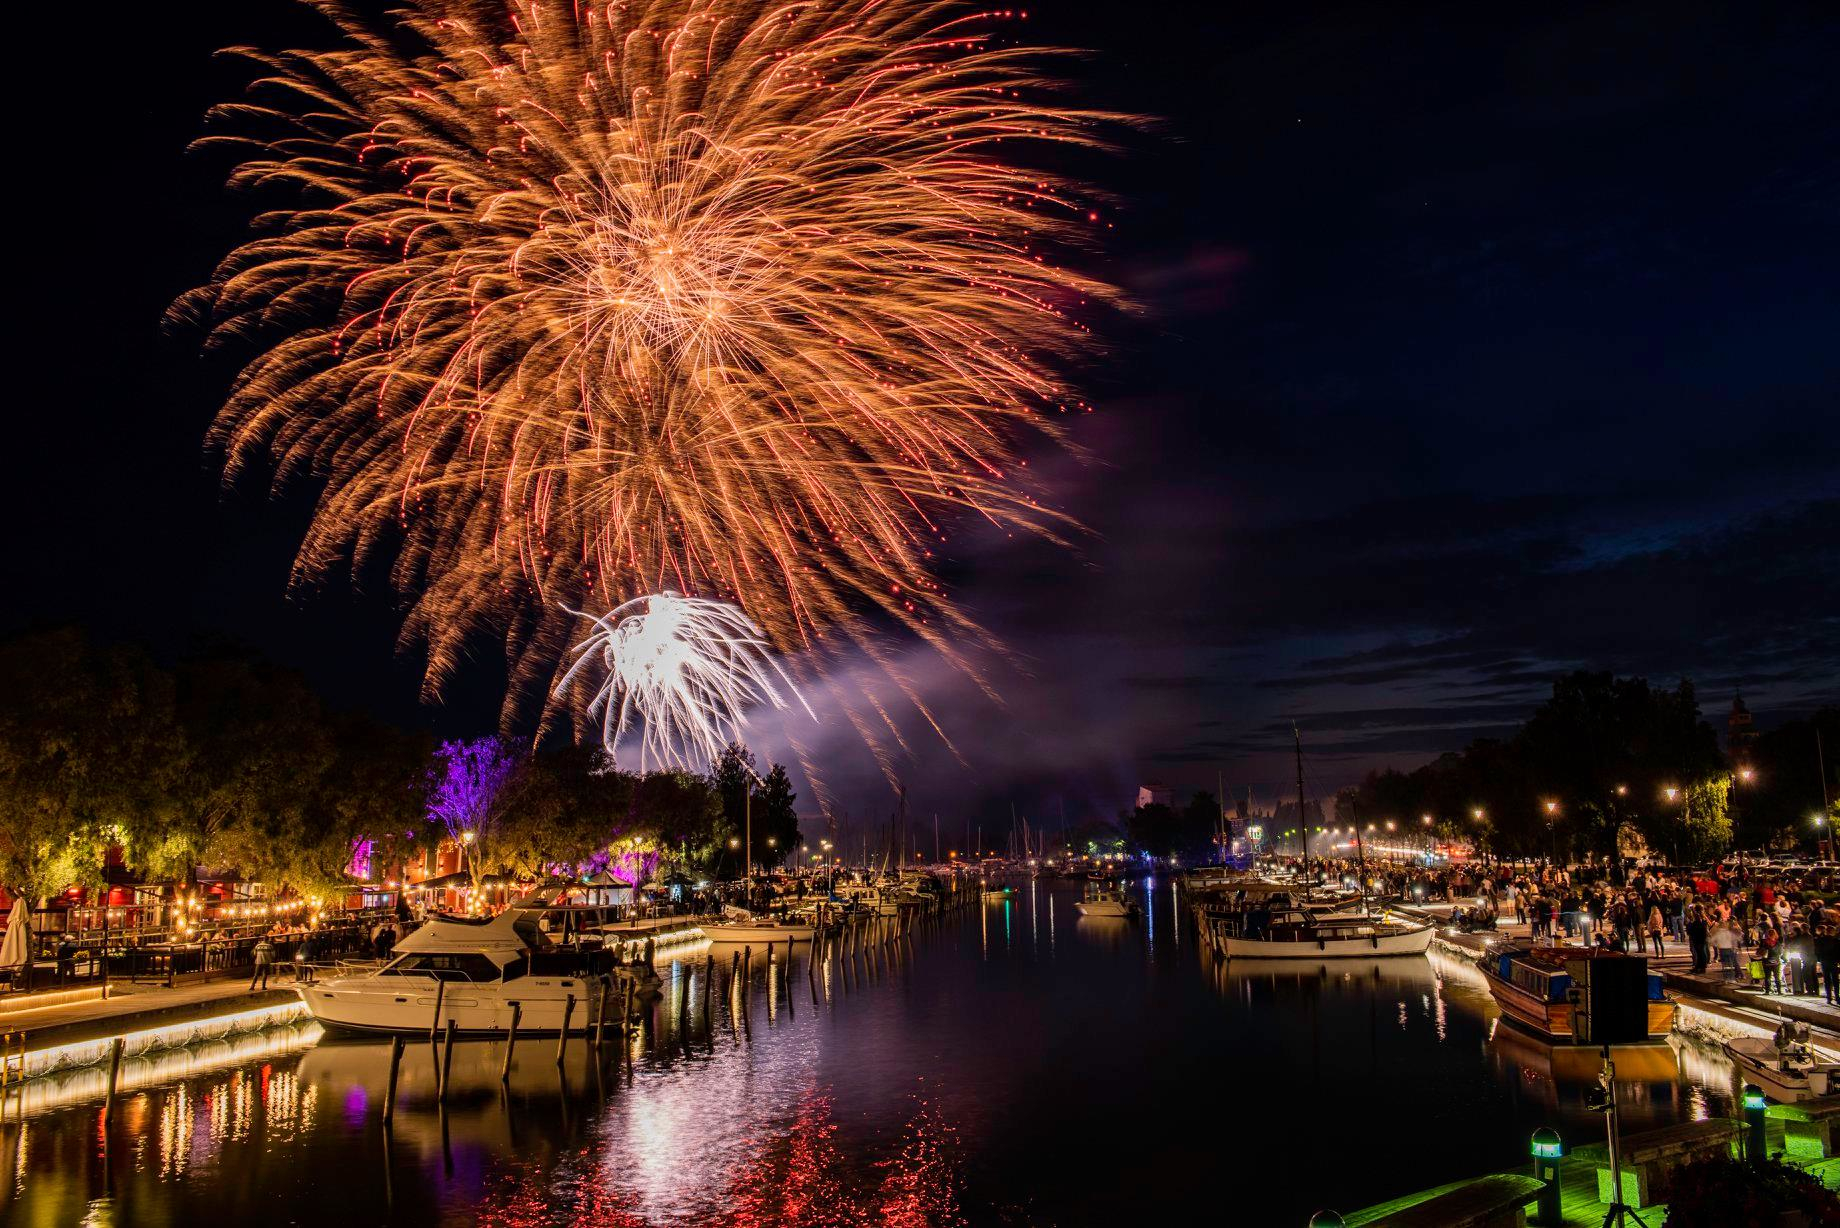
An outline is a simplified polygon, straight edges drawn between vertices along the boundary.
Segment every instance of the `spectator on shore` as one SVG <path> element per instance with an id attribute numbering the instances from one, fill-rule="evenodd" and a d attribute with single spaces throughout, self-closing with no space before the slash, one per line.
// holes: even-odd
<path id="1" fill-rule="evenodd" d="M 1687 909 L 1684 929 L 1692 957 L 1691 972 L 1697 975 L 1705 972 L 1710 959 L 1709 930 L 1704 911 L 1699 905 L 1692 905 Z"/>
<path id="2" fill-rule="evenodd" d="M 258 980 L 262 989 L 266 989 L 273 960 L 274 948 L 268 937 L 264 935 L 259 938 L 252 952 L 254 961 L 250 986 L 251 993 L 258 988 Z"/>

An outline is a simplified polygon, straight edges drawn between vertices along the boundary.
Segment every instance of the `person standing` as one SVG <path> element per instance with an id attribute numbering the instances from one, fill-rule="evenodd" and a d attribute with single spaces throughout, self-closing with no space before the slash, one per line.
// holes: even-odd
<path id="1" fill-rule="evenodd" d="M 1829 1004 L 1840 1005 L 1840 936 L 1832 926 L 1823 926 L 1817 932 L 1815 940 L 1815 956 L 1819 969 L 1824 1001 Z"/>
<path id="2" fill-rule="evenodd" d="M 273 960 L 274 949 L 267 934 L 262 934 L 253 949 L 254 964 L 250 986 L 251 993 L 257 989 L 259 980 L 261 988 L 265 990 Z"/>
<path id="3" fill-rule="evenodd" d="M 1705 972 L 1709 962 L 1708 927 L 1703 908 L 1693 904 L 1686 912 L 1685 935 L 1690 948 L 1692 958 L 1691 971 L 1697 975 Z"/>
<path id="4" fill-rule="evenodd" d="M 1647 917 L 1647 930 L 1650 948 L 1657 959 L 1664 955 L 1663 938 L 1665 923 L 1660 906 L 1658 902 L 1650 904 Z"/>

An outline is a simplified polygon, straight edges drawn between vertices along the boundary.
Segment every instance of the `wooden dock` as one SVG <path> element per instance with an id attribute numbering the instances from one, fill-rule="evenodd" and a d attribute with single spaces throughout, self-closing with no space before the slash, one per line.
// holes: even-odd
<path id="1" fill-rule="evenodd" d="M 1565 1228 L 1601 1228 L 1609 1206 L 1599 1201 L 1595 1168 L 1583 1161 L 1573 1162 L 1568 1157 L 1562 1170 L 1562 1208 Z M 1466 1183 L 1459 1181 L 1409 1194 L 1343 1216 L 1348 1228 L 1363 1228 Z M 1816 1175 L 1831 1189 L 1840 1189 L 1840 1157 L 1802 1165 L 1804 1170 Z M 1772 1156 L 1779 1155 L 1783 1145 L 1783 1124 L 1772 1119 L 1767 1124 L 1768 1148 Z M 1643 1220 L 1652 1228 L 1660 1228 L 1667 1219 L 1665 1203 L 1640 1210 Z M 1532 1174 L 1531 1156 L 1527 1165 L 1517 1171 Z M 1528 1213 L 1531 1223 L 1533 1211 L 1530 1202 Z"/>

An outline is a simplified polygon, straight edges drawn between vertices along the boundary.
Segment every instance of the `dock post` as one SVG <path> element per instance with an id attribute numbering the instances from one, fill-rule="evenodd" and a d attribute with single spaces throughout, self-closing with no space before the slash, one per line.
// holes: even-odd
<path id="1" fill-rule="evenodd" d="M 393 1120 L 400 1065 L 404 1049 L 404 1042 L 400 1033 L 391 1037 L 391 1057 L 382 1120 L 387 1130 Z"/>
<path id="2" fill-rule="evenodd" d="M 708 951 L 706 955 L 704 974 L 704 995 L 703 1012 L 705 1031 L 709 1031 L 712 1015 L 712 1000 L 714 973 L 715 968 L 713 951 Z"/>
<path id="3" fill-rule="evenodd" d="M 751 945 L 744 947 L 742 962 L 742 972 L 744 983 L 751 983 Z"/>
<path id="4" fill-rule="evenodd" d="M 506 1047 L 501 1069 L 501 1084 L 508 1082 L 521 1014 L 521 1003 L 516 1000 L 511 1003 L 513 1011 L 506 1042 Z"/>
<path id="5" fill-rule="evenodd" d="M 1748 1127 L 1745 1148 L 1747 1162 L 1761 1165 L 1767 1158 L 1766 1131 L 1766 1098 L 1759 1086 L 1748 1083 L 1742 1087 L 1742 1109 Z"/>
<path id="6" fill-rule="evenodd" d="M 437 1086 L 437 1094 L 438 1102 L 444 1103 L 448 1088 L 453 1045 L 454 1020 L 450 1017 L 446 1022 L 442 1052 L 442 1058 Z"/>
<path id="7" fill-rule="evenodd" d="M 431 1045 L 436 1042 L 441 1020 L 441 1013 L 444 997 L 445 980 L 438 980 L 437 985 L 437 992 L 429 1032 L 429 1041 Z"/>
<path id="8" fill-rule="evenodd" d="M 610 997 L 613 991 L 613 981 L 611 976 L 602 976 L 599 1002 L 600 1008 L 596 1016 L 595 1031 L 593 1044 L 598 1051 L 605 1044 L 605 1027 Z"/>
<path id="9" fill-rule="evenodd" d="M 556 1057 L 556 1065 L 560 1067 L 564 1063 L 570 1022 L 575 1002 L 574 994 L 568 994 L 565 999 L 565 1009 L 559 1033 Z"/>
<path id="10" fill-rule="evenodd" d="M 116 1099 L 120 1066 L 126 1042 L 122 1036 L 116 1036 L 112 1043 L 110 1053 L 110 1065 L 107 1092 L 103 1114 L 105 1123 L 112 1121 L 114 1105 Z"/>

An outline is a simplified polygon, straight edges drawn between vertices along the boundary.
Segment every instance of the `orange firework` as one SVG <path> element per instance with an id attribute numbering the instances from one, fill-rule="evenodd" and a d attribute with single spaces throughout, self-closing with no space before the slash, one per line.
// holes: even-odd
<path id="1" fill-rule="evenodd" d="M 384 553 L 410 606 L 404 636 L 427 642 L 433 694 L 481 628 L 500 628 L 521 682 L 553 677 L 575 621 L 559 604 L 604 608 L 663 587 L 737 601 L 783 650 L 863 642 L 892 615 L 956 662 L 970 625 L 930 576 L 945 527 L 966 514 L 1049 533 L 1059 518 L 1039 503 L 1020 460 L 1032 437 L 1057 437 L 1056 416 L 1078 406 L 1060 374 L 1086 337 L 1075 317 L 1112 290 L 1055 265 L 1050 254 L 1093 224 L 1064 182 L 1021 159 L 1041 143 L 1092 144 L 1111 117 L 1058 105 L 1033 53 L 998 40 L 1011 16 L 912 0 L 675 0 L 611 5 L 542 0 L 411 0 L 383 26 L 319 3 L 344 36 L 339 51 L 248 56 L 267 68 L 243 104 L 217 108 L 218 136 L 241 157 L 232 184 L 291 194 L 175 311 L 211 321 L 213 339 L 254 338 L 263 347 L 241 372 L 212 430 L 230 478 L 253 464 L 323 490 L 295 566 L 298 581 Z"/>

